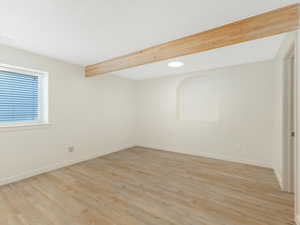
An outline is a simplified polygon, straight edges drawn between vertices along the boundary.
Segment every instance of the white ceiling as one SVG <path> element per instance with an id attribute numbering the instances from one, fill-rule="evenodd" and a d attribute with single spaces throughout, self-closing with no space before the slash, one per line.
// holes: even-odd
<path id="1" fill-rule="evenodd" d="M 266 38 L 243 43 L 200 53 L 168 60 L 127 69 L 112 73 L 114 74 L 123 77 L 136 80 L 140 80 L 178 74 L 188 73 L 201 70 L 207 70 L 211 69 L 256 62 L 268 60 L 275 58 L 279 50 L 282 41 L 287 34 L 278 35 Z M 168 67 L 168 63 L 173 61 L 180 61 L 184 62 L 184 66 L 179 68 L 172 68 Z"/>
<path id="2" fill-rule="evenodd" d="M 1 0 L 0 15 L 0 43 L 23 49 L 69 62 L 80 65 L 87 65 L 125 54 L 168 41 L 205 30 L 280 7 L 299 2 L 299 0 L 253 0 L 249 1 L 233 0 L 222 1 L 218 0 L 104 0 L 11 0 Z"/>

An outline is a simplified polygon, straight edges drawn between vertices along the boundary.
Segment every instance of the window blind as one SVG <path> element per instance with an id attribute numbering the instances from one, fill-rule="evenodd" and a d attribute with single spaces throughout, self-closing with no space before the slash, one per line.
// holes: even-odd
<path id="1" fill-rule="evenodd" d="M 35 121 L 39 119 L 39 77 L 37 76 L 29 75 L 18 73 L 3 71 L 0 70 L 0 123 L 22 122 Z"/>

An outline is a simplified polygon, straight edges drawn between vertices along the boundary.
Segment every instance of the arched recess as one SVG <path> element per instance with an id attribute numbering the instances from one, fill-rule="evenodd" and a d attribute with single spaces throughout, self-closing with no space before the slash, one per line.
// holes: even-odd
<path id="1" fill-rule="evenodd" d="M 213 76 L 198 76 L 196 77 L 190 77 L 183 80 L 179 85 L 177 89 L 177 118 L 180 120 L 192 121 L 211 122 L 218 122 L 220 117 L 220 96 L 217 83 L 217 79 Z"/>

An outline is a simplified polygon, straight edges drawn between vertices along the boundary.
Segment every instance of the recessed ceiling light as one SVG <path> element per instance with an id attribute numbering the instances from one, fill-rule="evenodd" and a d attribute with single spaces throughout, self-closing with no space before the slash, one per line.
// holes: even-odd
<path id="1" fill-rule="evenodd" d="M 170 62 L 169 61 L 168 66 L 174 68 L 182 67 L 184 64 L 183 62 L 179 61 L 172 61 L 174 62 Z"/>

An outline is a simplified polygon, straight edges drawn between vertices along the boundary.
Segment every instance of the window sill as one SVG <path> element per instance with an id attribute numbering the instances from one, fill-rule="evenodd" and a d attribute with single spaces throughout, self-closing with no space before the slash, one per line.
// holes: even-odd
<path id="1" fill-rule="evenodd" d="M 47 128 L 51 126 L 52 125 L 48 122 L 39 122 L 35 123 L 22 123 L 10 124 L 6 124 L 0 125 L 0 132 L 3 131 L 10 131 L 19 130 L 36 129 Z"/>

